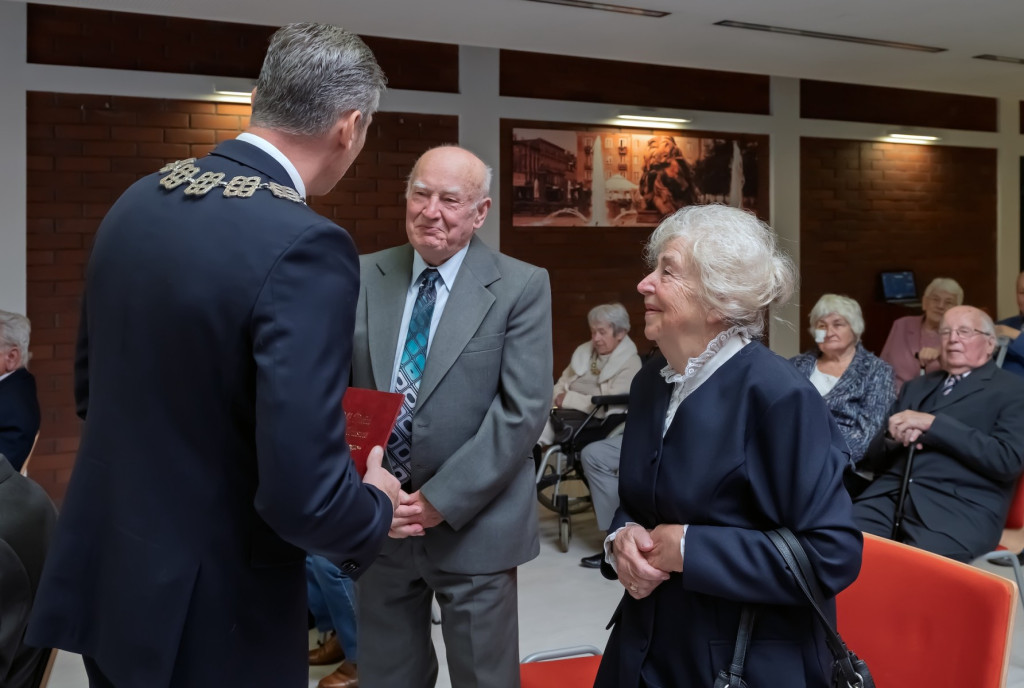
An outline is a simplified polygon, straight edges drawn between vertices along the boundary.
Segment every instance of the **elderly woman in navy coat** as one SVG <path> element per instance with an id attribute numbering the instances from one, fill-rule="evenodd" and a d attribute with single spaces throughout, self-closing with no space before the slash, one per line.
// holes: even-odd
<path id="1" fill-rule="evenodd" d="M 860 342 L 864 329 L 864 320 L 858 303 L 849 297 L 833 294 L 823 294 L 809 313 L 810 331 L 817 344 L 817 349 L 797 355 L 790 360 L 810 381 L 822 396 L 850 447 L 852 463 L 857 463 L 863 456 L 869 443 L 887 419 L 890 408 L 896 396 L 894 374 L 891 366 L 865 349 Z"/>
<path id="2" fill-rule="evenodd" d="M 785 525 L 802 541 L 824 594 L 831 598 L 858 576 L 863 541 L 851 518 L 851 503 L 841 480 L 848 458 L 845 441 L 820 395 L 794 367 L 759 343 L 767 308 L 787 299 L 795 279 L 791 262 L 777 251 L 770 228 L 745 211 L 723 206 L 687 206 L 664 220 L 651 237 L 647 249 L 653 271 L 637 286 L 645 301 L 645 335 L 657 343 L 663 355 L 647 363 L 633 381 L 620 470 L 620 505 L 607 540 L 604 573 L 622 583 L 625 593 L 611 621 L 614 625 L 595 684 L 597 688 L 664 688 L 711 686 L 718 672 L 729 667 L 742 606 L 755 604 L 758 614 L 743 676 L 749 686 L 828 686 L 831 660 L 821 627 L 765 531 Z M 834 605 L 830 599 L 825 613 L 834 616 Z"/>

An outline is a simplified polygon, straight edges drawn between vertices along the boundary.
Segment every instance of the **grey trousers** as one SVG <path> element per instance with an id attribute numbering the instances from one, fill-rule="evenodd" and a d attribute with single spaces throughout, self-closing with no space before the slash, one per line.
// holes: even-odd
<path id="1" fill-rule="evenodd" d="M 519 660 L 517 574 L 516 568 L 492 574 L 468 575 L 441 571 L 432 565 L 425 553 L 421 536 L 387 543 L 384 552 L 357 582 L 359 669 L 360 683 L 370 688 L 432 688 L 436 683 L 438 662 L 431 636 L 431 600 L 436 596 L 441 612 L 443 633 L 452 688 L 519 688 Z"/>
<path id="2" fill-rule="evenodd" d="M 611 524 L 615 512 L 619 505 L 618 486 L 618 476 L 622 436 L 619 435 L 587 444 L 581 451 L 581 460 L 587 477 L 598 526 L 602 531 L 607 531 Z"/>

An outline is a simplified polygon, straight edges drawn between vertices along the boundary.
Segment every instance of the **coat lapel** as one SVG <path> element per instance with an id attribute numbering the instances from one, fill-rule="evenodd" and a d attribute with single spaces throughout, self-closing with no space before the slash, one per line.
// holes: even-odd
<path id="1" fill-rule="evenodd" d="M 389 391 L 394 368 L 403 311 L 411 277 L 412 261 L 412 247 L 407 244 L 397 249 L 380 254 L 375 262 L 371 264 L 363 277 L 366 291 L 367 325 L 367 336 L 375 387 L 380 390 Z"/>
<path id="2" fill-rule="evenodd" d="M 947 395 L 943 395 L 941 391 L 937 391 L 932 406 L 932 411 L 938 411 L 962 400 L 984 389 L 994 374 L 995 366 L 993 362 L 989 362 L 984 365 L 971 371 L 970 375 L 958 382 Z M 940 382 L 940 386 L 945 382 L 945 375 Z"/>
<path id="3" fill-rule="evenodd" d="M 431 344 L 417 401 L 418 407 L 425 403 L 460 355 L 481 324 L 496 299 L 487 287 L 502 277 L 493 254 L 483 242 L 474 237 L 452 288 Z"/>

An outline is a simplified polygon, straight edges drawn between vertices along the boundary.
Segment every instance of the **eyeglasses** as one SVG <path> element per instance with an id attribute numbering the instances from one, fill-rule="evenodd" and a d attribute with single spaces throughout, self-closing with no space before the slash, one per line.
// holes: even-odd
<path id="1" fill-rule="evenodd" d="M 945 339 L 950 337 L 952 333 L 956 333 L 959 339 L 966 341 L 974 338 L 979 335 L 992 336 L 991 334 L 974 328 L 961 327 L 955 329 L 943 328 L 938 330 L 938 334 L 941 338 Z"/>

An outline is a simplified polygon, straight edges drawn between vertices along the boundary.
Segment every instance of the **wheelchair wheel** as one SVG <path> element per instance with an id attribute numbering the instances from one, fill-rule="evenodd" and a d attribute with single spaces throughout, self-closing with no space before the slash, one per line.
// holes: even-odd
<path id="1" fill-rule="evenodd" d="M 568 552 L 571 538 L 571 522 L 568 516 L 560 517 L 559 526 L 559 548 L 562 553 Z"/>

